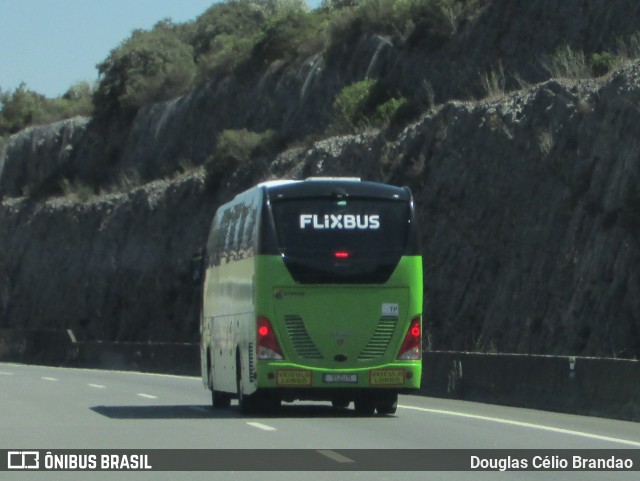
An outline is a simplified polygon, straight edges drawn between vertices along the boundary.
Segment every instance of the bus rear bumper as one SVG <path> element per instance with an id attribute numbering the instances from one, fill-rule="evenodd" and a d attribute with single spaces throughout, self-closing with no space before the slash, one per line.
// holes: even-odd
<path id="1" fill-rule="evenodd" d="M 420 360 L 416 362 L 399 362 L 358 369 L 321 369 L 289 363 L 277 362 L 259 362 L 257 372 L 256 387 L 261 390 L 270 389 L 285 391 L 317 396 L 321 399 L 331 398 L 335 392 L 371 390 L 379 390 L 392 391 L 400 393 L 413 392 L 420 388 L 421 372 L 422 368 Z M 303 399 L 298 395 L 296 399 Z M 320 399 L 313 397 L 309 399 Z"/>

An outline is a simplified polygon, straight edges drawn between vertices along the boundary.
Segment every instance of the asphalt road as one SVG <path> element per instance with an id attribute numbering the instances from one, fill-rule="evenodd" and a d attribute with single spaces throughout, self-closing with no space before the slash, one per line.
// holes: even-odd
<path id="1" fill-rule="evenodd" d="M 336 450 L 367 449 L 640 449 L 640 424 L 635 423 L 417 396 L 401 396 L 397 415 L 363 418 L 351 410 L 336 411 L 327 403 L 305 403 L 285 404 L 279 413 L 266 416 L 243 417 L 234 401 L 230 409 L 214 411 L 209 406 L 209 393 L 198 378 L 111 371 L 69 369 L 0 363 L 0 449 L 223 449 L 275 448 L 319 450 L 338 464 L 342 460 Z M 60 473 L 40 472 L 0 473 L 1 479 L 102 479 L 216 479 L 334 480 L 339 479 L 386 480 L 423 480 L 428 479 L 467 480 L 501 479 L 640 480 L 640 473 L 566 472 L 397 472 L 381 471 L 338 472 L 242 472 L 238 472 L 206 472 Z"/>

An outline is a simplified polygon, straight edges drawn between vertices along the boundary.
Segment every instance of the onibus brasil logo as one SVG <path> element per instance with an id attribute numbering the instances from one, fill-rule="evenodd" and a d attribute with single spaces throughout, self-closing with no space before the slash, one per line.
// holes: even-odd
<path id="1" fill-rule="evenodd" d="M 7 468 L 11 470 L 18 470 L 39 469 L 40 465 L 40 453 L 37 451 L 8 451 L 7 460 Z"/>

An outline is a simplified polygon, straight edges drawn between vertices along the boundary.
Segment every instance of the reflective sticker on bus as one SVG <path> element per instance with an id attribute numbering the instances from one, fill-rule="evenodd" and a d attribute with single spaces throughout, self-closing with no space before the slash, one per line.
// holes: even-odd
<path id="1" fill-rule="evenodd" d="M 353 230 L 358 229 L 363 230 L 367 229 L 376 230 L 380 228 L 380 215 L 364 215 L 342 214 L 327 214 L 323 215 L 311 214 L 301 214 L 299 217 L 299 223 L 300 229 L 305 229 L 309 227 L 313 229 L 336 229 Z"/>
<path id="2" fill-rule="evenodd" d="M 384 317 L 393 317 L 397 318 L 399 314 L 399 305 L 394 303 L 384 303 L 382 304 L 381 315 Z"/>

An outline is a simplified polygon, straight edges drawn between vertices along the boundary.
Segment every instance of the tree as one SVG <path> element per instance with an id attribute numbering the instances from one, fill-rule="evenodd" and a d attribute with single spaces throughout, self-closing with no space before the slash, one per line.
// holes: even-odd
<path id="1" fill-rule="evenodd" d="M 14 134 L 35 122 L 38 118 L 42 117 L 43 111 L 46 101 L 46 97 L 28 89 L 26 84 L 23 81 L 12 93 L 6 92 L 0 92 L 0 102 L 2 105 L 2 109 L 0 113 L 0 135 Z"/>
<path id="2" fill-rule="evenodd" d="M 96 116 L 107 116 L 116 112 L 133 115 L 142 105 L 169 99 L 184 94 L 193 87 L 196 71 L 194 60 L 193 48 L 179 37 L 176 27 L 169 20 L 158 23 L 151 31 L 136 30 L 129 39 L 112 51 L 107 59 L 98 65 L 99 77 L 99 84 L 94 97 Z"/>

